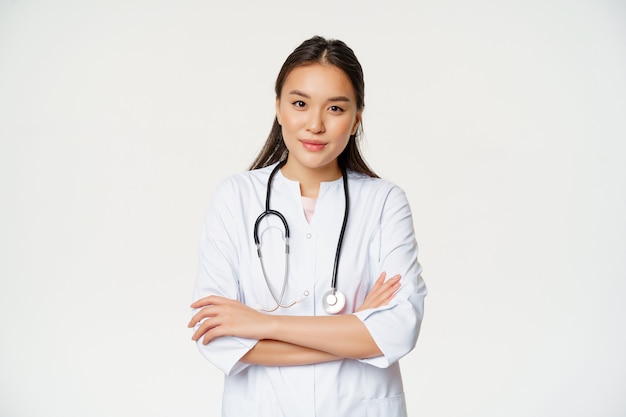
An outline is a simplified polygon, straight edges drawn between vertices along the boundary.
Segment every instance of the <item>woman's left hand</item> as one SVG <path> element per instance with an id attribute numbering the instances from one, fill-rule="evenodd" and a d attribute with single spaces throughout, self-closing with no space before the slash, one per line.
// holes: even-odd
<path id="1" fill-rule="evenodd" d="M 235 336 L 256 339 L 262 339 L 262 324 L 271 318 L 243 304 L 238 301 L 214 295 L 212 295 L 198 300 L 191 304 L 192 308 L 200 309 L 192 318 L 187 327 L 193 328 L 197 323 L 201 323 L 192 336 L 192 340 L 196 341 L 204 335 L 203 344 L 207 344 L 212 340 L 218 337 L 225 336 Z"/>
<path id="2" fill-rule="evenodd" d="M 400 275 L 396 275 L 386 281 L 386 272 L 382 272 L 370 291 L 367 295 L 363 303 L 356 311 L 359 312 L 371 308 L 377 308 L 388 304 L 393 298 L 400 287 Z"/>

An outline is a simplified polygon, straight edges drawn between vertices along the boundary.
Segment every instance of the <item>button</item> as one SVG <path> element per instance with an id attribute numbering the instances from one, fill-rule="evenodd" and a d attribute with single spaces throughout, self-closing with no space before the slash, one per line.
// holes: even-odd
<path id="1" fill-rule="evenodd" d="M 307 233 L 306 236 L 307 239 L 311 239 L 312 238 L 312 234 L 311 233 Z"/>

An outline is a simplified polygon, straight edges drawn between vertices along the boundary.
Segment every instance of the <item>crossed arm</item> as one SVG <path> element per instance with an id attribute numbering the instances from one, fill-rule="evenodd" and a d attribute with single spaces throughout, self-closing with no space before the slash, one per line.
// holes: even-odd
<path id="1" fill-rule="evenodd" d="M 363 323 L 353 314 L 333 316 L 284 316 L 263 314 L 237 301 L 217 296 L 208 296 L 194 302 L 190 307 L 199 309 L 189 322 L 188 327 L 193 327 L 200 324 L 191 338 L 196 341 L 202 338 L 202 343 L 206 344 L 220 336 L 235 336 L 260 340 L 241 360 L 246 363 L 271 366 L 299 365 L 326 362 L 343 358 L 365 358 L 378 356 L 382 353 Z M 356 311 L 379 307 L 388 304 L 400 287 L 400 276 L 397 275 L 387 280 L 384 271 L 377 280 L 363 303 Z"/>

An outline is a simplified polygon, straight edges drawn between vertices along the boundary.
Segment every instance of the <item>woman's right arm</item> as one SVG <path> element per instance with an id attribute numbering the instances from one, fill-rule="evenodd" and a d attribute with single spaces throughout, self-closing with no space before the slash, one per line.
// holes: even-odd
<path id="1" fill-rule="evenodd" d="M 234 181 L 226 179 L 222 181 L 217 185 L 205 214 L 202 232 L 199 244 L 198 259 L 198 272 L 192 295 L 194 300 L 211 295 L 218 295 L 232 299 L 238 299 L 240 294 L 238 283 L 239 266 L 236 239 L 236 233 L 232 226 L 237 222 L 236 215 L 230 206 L 239 199 L 237 187 Z M 239 360 L 253 348 L 258 340 L 238 337 L 228 336 L 222 337 L 207 345 L 196 343 L 197 347 L 202 356 L 227 375 L 236 374 L 250 365 Z"/>
<path id="2" fill-rule="evenodd" d="M 234 230 L 228 226 L 236 223 L 233 212 L 225 202 L 237 201 L 237 190 L 232 182 L 222 181 L 217 187 L 205 216 L 205 221 L 200 241 L 198 274 L 192 298 L 197 300 L 208 295 L 218 295 L 231 299 L 237 300 L 239 295 L 238 278 L 239 271 L 235 236 L 231 234 Z M 312 364 L 342 359 L 326 352 L 274 340 L 258 340 L 224 335 L 205 345 L 198 339 L 197 346 L 201 354 L 224 373 L 228 375 L 237 373 L 251 365 L 282 366 Z"/>

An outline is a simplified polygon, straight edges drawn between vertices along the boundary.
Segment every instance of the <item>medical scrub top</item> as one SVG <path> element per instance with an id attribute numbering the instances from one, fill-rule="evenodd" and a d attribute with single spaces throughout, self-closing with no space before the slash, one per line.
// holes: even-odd
<path id="1" fill-rule="evenodd" d="M 256 344 L 257 340 L 234 337 L 220 337 L 205 345 L 199 339 L 197 344 L 201 354 L 225 373 L 222 413 L 223 417 L 274 417 L 355 416 L 406 417 L 406 408 L 402 380 L 398 361 L 414 348 L 423 318 L 424 298 L 427 292 L 418 261 L 411 210 L 404 192 L 397 186 L 384 180 L 349 171 L 350 212 L 345 233 L 338 270 L 337 286 L 346 296 L 346 307 L 340 314 L 355 314 L 365 325 L 383 354 L 377 357 L 359 360 L 346 359 L 312 365 L 292 366 L 262 366 L 243 363 L 239 360 Z M 228 177 L 219 183 L 206 213 L 199 251 L 199 269 L 193 296 L 194 300 L 213 294 L 238 300 L 255 309 L 270 309 L 277 306 L 263 276 L 253 237 L 255 220 L 265 209 L 266 187 L 273 165 Z M 342 179 L 321 183 L 314 215 L 310 224 L 305 217 L 298 182 L 285 178 L 279 170 L 272 183 L 271 208 L 284 214 L 290 229 L 290 247 L 287 284 L 283 304 L 301 300 L 289 308 L 279 308 L 270 314 L 305 316 L 327 316 L 322 306 L 322 296 L 330 289 L 335 253 L 344 213 L 345 201 Z M 277 216 L 267 216 L 258 227 L 267 276 L 277 295 L 281 291 L 285 269 L 284 228 Z M 388 305 L 355 313 L 382 271 L 389 277 L 401 274 L 401 288 Z"/>

